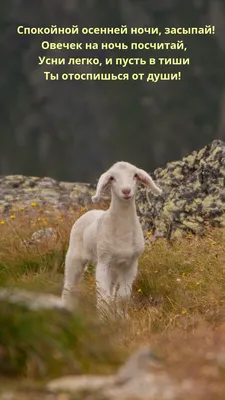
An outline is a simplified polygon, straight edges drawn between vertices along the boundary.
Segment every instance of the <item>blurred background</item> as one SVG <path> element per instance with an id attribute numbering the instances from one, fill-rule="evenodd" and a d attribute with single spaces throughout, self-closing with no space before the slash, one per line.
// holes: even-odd
<path id="1" fill-rule="evenodd" d="M 45 176 L 66 181 L 94 182 L 102 172 L 114 162 L 122 160 L 132 162 L 149 171 L 164 165 L 169 161 L 179 159 L 194 149 L 200 148 L 214 139 L 225 139 L 225 0 L 36 0 L 1 0 L 0 9 L 0 175 L 19 174 Z M 144 54 L 140 50 L 124 53 L 118 50 L 106 51 L 71 52 L 65 49 L 57 52 L 41 50 L 41 44 L 43 40 L 52 41 L 121 42 L 152 41 L 158 40 L 163 42 L 183 40 L 188 49 L 186 53 L 177 54 L 175 57 L 190 57 L 191 62 L 189 66 L 174 66 L 174 72 L 182 71 L 182 81 L 163 81 L 156 83 L 141 81 L 46 81 L 43 71 L 60 72 L 80 72 L 80 66 L 38 66 L 38 57 L 43 55 L 55 57 L 98 57 L 104 62 L 105 57 L 140 57 Z M 17 35 L 17 25 L 23 25 L 29 27 L 46 27 L 56 24 L 60 27 L 112 26 L 117 27 L 125 24 L 129 27 L 154 26 L 162 29 L 166 27 L 201 27 L 209 24 L 217 26 L 215 35 L 194 35 L 157 37 L 116 35 L 108 38 L 99 35 L 73 36 Z M 140 72 L 137 67 L 116 68 L 122 72 Z M 83 66 L 83 72 L 97 72 L 97 66 Z M 158 52 L 157 56 L 166 57 L 174 57 L 168 50 Z M 142 72 L 151 72 L 151 66 L 140 67 Z"/>

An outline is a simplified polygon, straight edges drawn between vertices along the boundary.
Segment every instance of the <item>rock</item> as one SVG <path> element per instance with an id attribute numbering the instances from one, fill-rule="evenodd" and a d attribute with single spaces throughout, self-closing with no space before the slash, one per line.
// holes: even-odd
<path id="1" fill-rule="evenodd" d="M 144 347 L 134 352 L 124 365 L 119 369 L 116 375 L 115 382 L 117 384 L 123 384 L 129 380 L 136 378 L 150 370 L 157 369 L 161 367 L 159 360 L 150 347 Z"/>
<path id="2" fill-rule="evenodd" d="M 51 239 L 55 239 L 57 238 L 57 234 L 56 230 L 50 227 L 50 228 L 40 230 L 33 233 L 30 239 L 24 241 L 22 242 L 26 245 L 31 245 L 35 244 L 40 243 L 43 241 L 45 241 L 51 238 Z"/>
<path id="3" fill-rule="evenodd" d="M 80 376 L 68 376 L 53 380 L 47 386 L 48 389 L 55 391 L 61 390 L 72 391 L 77 391 L 86 389 L 93 390 L 97 390 L 102 389 L 110 385 L 122 385 L 128 381 L 132 379 L 136 379 L 144 373 L 149 369 L 153 368 L 157 365 L 158 367 L 158 361 L 156 357 L 151 349 L 146 347 L 147 348 L 142 348 L 132 354 L 125 364 L 121 367 L 115 375 L 105 376 L 86 375 Z"/>
<path id="4" fill-rule="evenodd" d="M 154 400 L 158 399 L 163 400 L 174 400 L 178 399 L 181 393 L 186 394 L 182 388 L 182 381 L 179 386 L 165 373 L 158 374 L 148 373 L 144 373 L 136 379 L 129 380 L 126 384 L 109 388 L 103 389 L 103 395 L 108 399 L 114 399 L 129 400 L 133 399 L 138 400 Z"/>
<path id="5" fill-rule="evenodd" d="M 43 379 L 69 374 L 84 374 L 91 368 L 101 373 L 105 368 L 105 360 L 109 361 L 109 365 L 119 365 L 121 361 L 121 355 L 112 343 L 108 343 L 108 335 L 103 329 L 99 329 L 99 322 L 94 311 L 86 312 L 85 307 L 81 310 L 68 305 L 63 304 L 60 297 L 17 289 L 0 288 L 0 306 L 1 310 L 0 317 L 0 376 L 15 377 L 25 376 L 34 379 Z"/>
<path id="6" fill-rule="evenodd" d="M 11 175 L 9 176 L 4 176 L 0 177 L 0 212 L 6 213 L 10 211 L 11 208 L 15 206 L 20 207 L 29 207 L 34 202 L 41 206 L 51 206 L 57 209 L 67 209 L 70 207 L 76 207 L 78 206 L 83 207 L 91 202 L 91 196 L 94 194 L 95 186 L 87 183 L 75 183 L 59 182 L 50 178 L 28 177 L 21 175 Z"/>
<path id="7" fill-rule="evenodd" d="M 104 389 L 108 385 L 114 384 L 114 376 L 94 375 L 86 375 L 78 376 L 67 376 L 53 380 L 47 385 L 47 389 L 54 392 L 62 391 L 69 392 L 91 391 L 95 391 Z"/>
<path id="8" fill-rule="evenodd" d="M 153 399 L 168 400 L 175 400 L 180 392 L 178 387 L 169 377 L 166 373 L 158 375 L 150 373 L 144 374 L 130 380 L 124 384 L 119 386 L 115 384 L 113 377 L 101 376 L 74 376 L 62 378 L 51 382 L 48 386 L 48 389 L 56 393 L 59 392 L 67 392 L 80 393 L 83 391 L 87 392 L 91 394 L 95 394 L 95 392 L 99 392 L 106 399 L 115 399 L 128 400 L 132 399 L 149 400 Z"/>
<path id="9" fill-rule="evenodd" d="M 0 301 L 3 300 L 8 302 L 25 306 L 31 310 L 46 309 L 63 309 L 67 310 L 70 308 L 69 305 L 65 305 L 62 301 L 60 297 L 50 294 L 44 294 L 22 290 L 14 288 L 0 288 Z"/>
<path id="10" fill-rule="evenodd" d="M 146 201 L 146 189 L 142 188 L 138 191 L 137 198 L 138 211 L 144 231 L 160 232 L 165 236 L 181 237 L 186 232 L 191 232 L 195 234 L 201 234 L 207 222 L 211 226 L 225 227 L 225 143 L 217 139 L 199 151 L 194 151 L 188 156 L 179 161 L 168 163 L 165 169 L 158 168 L 152 175 L 156 182 L 163 190 L 162 196 L 153 196 L 150 192 L 149 197 L 149 201 Z"/>
<path id="11" fill-rule="evenodd" d="M 53 380 L 47 384 L 47 389 L 55 393 L 60 392 L 67 392 L 80 393 L 84 391 L 94 395 L 96 392 L 105 399 L 114 399 L 129 400 L 133 399 L 148 400 L 153 400 L 157 399 L 164 400 L 176 400 L 180 394 L 190 393 L 193 388 L 192 382 L 181 382 L 179 385 L 170 378 L 167 373 L 157 370 L 162 366 L 150 348 L 141 348 L 133 354 L 128 360 L 118 371 L 115 375 L 105 376 L 86 375 L 82 376 L 68 376 Z"/>
<path id="12" fill-rule="evenodd" d="M 213 226 L 225 227 L 225 142 L 216 140 L 198 151 L 194 151 L 182 160 L 168 163 L 166 168 L 158 168 L 151 174 L 157 183 L 163 190 L 163 194 L 158 196 L 148 193 L 145 187 L 140 186 L 137 192 L 137 205 L 138 213 L 145 234 L 152 232 L 154 237 L 181 237 L 187 232 L 198 234 L 202 233 L 206 224 Z M 95 190 L 95 184 L 58 182 L 50 178 L 26 177 L 18 175 L 1 177 L 0 182 L 0 210 L 5 213 L 9 213 L 11 208 L 16 205 L 28 206 L 35 201 L 41 206 L 47 207 L 51 206 L 55 209 L 66 210 L 70 207 L 84 207 L 90 203 Z"/>

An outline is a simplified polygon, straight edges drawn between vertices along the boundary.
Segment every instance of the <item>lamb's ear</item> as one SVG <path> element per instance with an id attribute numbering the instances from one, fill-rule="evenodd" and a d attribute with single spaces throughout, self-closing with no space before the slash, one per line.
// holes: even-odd
<path id="1" fill-rule="evenodd" d="M 156 194 L 161 194 L 162 192 L 162 190 L 158 187 L 150 176 L 147 172 L 141 169 L 138 169 L 136 173 L 136 179 L 144 184 L 148 187 Z"/>
<path id="2" fill-rule="evenodd" d="M 93 196 L 92 197 L 92 202 L 96 202 L 100 201 L 102 193 L 103 190 L 110 181 L 112 176 L 110 172 L 111 171 L 106 171 L 108 172 L 103 173 L 100 177 L 98 181 L 98 182 L 95 195 Z"/>

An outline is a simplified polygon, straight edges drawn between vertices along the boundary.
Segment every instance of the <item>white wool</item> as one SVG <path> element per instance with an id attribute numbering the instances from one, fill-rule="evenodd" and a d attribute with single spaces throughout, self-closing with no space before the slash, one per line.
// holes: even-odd
<path id="1" fill-rule="evenodd" d="M 142 229 L 136 212 L 135 197 L 137 185 L 138 181 L 144 184 L 156 194 L 161 194 L 161 189 L 158 188 L 148 173 L 126 162 L 117 162 L 99 178 L 95 196 L 91 197 L 93 202 L 100 201 L 103 192 L 106 187 L 111 186 L 111 203 L 108 211 L 98 210 L 92 210 L 87 212 L 78 219 L 74 224 L 71 231 L 69 246 L 65 262 L 65 269 L 64 286 L 62 294 L 63 302 L 68 300 L 72 287 L 78 283 L 82 277 L 85 267 L 90 263 L 96 264 L 96 274 L 97 306 L 100 311 L 105 310 L 108 304 L 116 300 L 117 308 L 120 308 L 120 300 L 129 300 L 131 293 L 133 281 L 136 277 L 138 270 L 138 261 L 144 250 L 144 238 Z"/>

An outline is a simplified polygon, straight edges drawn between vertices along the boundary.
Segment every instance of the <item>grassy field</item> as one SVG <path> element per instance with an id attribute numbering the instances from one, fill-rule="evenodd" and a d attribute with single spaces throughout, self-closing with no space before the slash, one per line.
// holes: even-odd
<path id="1" fill-rule="evenodd" d="M 200 381 L 203 386 L 207 388 L 207 397 L 203 400 L 216 399 L 224 399 L 225 387 L 225 230 L 213 230 L 206 227 L 204 236 L 198 237 L 189 234 L 184 238 L 169 243 L 163 238 L 146 246 L 146 250 L 140 261 L 140 271 L 134 286 L 129 321 L 118 323 L 117 327 L 110 319 L 104 327 L 95 317 L 95 288 L 93 272 L 88 270 L 81 288 L 81 305 L 77 314 L 71 319 L 66 315 L 47 311 L 34 315 L 15 306 L 14 310 L 2 301 L 0 320 L 0 377 L 5 386 L 11 386 L 23 382 L 30 384 L 42 382 L 65 373 L 106 373 L 114 371 L 132 350 L 147 344 L 154 348 L 161 358 L 165 370 L 176 379 L 188 378 Z M 29 215 L 22 208 L 14 211 L 9 217 L 0 219 L 0 287 L 16 287 L 29 290 L 60 295 L 62 287 L 64 261 L 71 227 L 77 217 L 86 210 L 82 208 L 78 214 L 71 210 L 68 214 L 48 215 L 34 202 L 30 207 Z M 22 244 L 24 240 L 30 238 L 33 232 L 48 227 L 54 227 L 57 233 L 57 237 L 30 246 Z"/>

